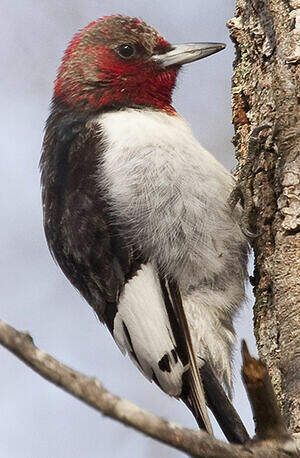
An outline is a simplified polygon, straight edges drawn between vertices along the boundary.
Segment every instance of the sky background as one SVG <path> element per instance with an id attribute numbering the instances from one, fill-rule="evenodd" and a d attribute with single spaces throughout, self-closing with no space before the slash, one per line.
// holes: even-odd
<path id="1" fill-rule="evenodd" d="M 227 43 L 226 51 L 186 66 L 180 75 L 174 98 L 174 107 L 191 125 L 196 137 L 230 170 L 234 164 L 234 153 L 230 140 L 232 136 L 230 90 L 234 52 L 225 23 L 233 16 L 234 2 L 230 0 L 211 0 L 176 2 L 172 0 L 107 0 L 103 1 L 83 0 L 24 0 L 15 2 L 1 0 L 0 11 L 1 48 L 0 173 L 0 203 L 1 213 L 0 236 L 0 317 L 19 330 L 29 331 L 40 348 L 72 367 L 89 375 L 98 377 L 107 389 L 134 402 L 158 415 L 192 428 L 196 427 L 192 416 L 183 404 L 168 397 L 142 376 L 128 358 L 123 357 L 107 330 L 98 323 L 94 313 L 68 282 L 50 257 L 43 234 L 38 165 L 45 122 L 56 73 L 63 51 L 75 32 L 96 18 L 114 13 L 120 13 L 141 18 L 153 26 L 170 42 L 211 41 Z M 143 457 L 176 458 L 184 455 L 101 415 L 35 374 L 7 350 L 0 348 L 0 402 L 2 418 L 0 425 L 0 458 L 112 458 Z M 234 402 L 250 433 L 254 433 L 252 418 L 246 395 L 240 380 L 240 358 L 237 352 Z M 239 344 L 241 338 L 246 338 L 251 351 L 256 352 L 252 329 L 251 294 L 249 289 L 249 299 L 236 321 Z M 223 437 L 216 428 L 216 437 Z"/>

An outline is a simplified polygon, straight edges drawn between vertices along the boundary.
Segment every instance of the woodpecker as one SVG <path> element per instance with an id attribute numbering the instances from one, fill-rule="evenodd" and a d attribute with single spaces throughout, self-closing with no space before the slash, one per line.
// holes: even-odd
<path id="1" fill-rule="evenodd" d="M 233 178 L 215 158 L 198 143 L 186 122 L 178 115 L 172 105 L 172 94 L 181 66 L 222 50 L 226 46 L 220 43 L 193 43 L 172 45 L 147 24 L 136 18 L 114 15 L 94 21 L 76 34 L 65 52 L 56 80 L 50 115 L 47 120 L 41 160 L 41 179 L 45 234 L 51 252 L 65 275 L 95 311 L 101 322 L 105 323 L 121 351 L 128 354 L 141 372 L 169 395 L 183 400 L 195 416 L 199 426 L 212 433 L 205 403 L 212 407 L 218 419 L 226 398 L 222 385 L 230 393 L 232 385 L 231 359 L 235 336 L 232 319 L 243 301 L 248 251 L 247 241 L 240 226 L 240 208 L 231 210 L 227 202 L 234 186 Z"/>

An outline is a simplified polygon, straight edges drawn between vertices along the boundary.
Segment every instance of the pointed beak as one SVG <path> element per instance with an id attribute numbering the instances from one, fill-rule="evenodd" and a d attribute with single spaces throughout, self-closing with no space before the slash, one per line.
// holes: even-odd
<path id="1" fill-rule="evenodd" d="M 199 43 L 192 43 L 173 45 L 171 50 L 163 54 L 159 54 L 153 55 L 151 59 L 161 66 L 163 67 L 167 67 L 175 65 L 179 66 L 188 63 L 198 60 L 220 51 L 224 49 L 226 45 L 222 43 L 208 43 L 203 42 Z"/>

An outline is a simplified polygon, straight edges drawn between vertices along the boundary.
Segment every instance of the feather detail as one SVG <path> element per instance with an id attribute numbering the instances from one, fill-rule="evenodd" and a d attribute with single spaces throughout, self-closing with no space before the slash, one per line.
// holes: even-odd
<path id="1" fill-rule="evenodd" d="M 227 208 L 227 203 L 232 187 L 232 177 L 217 160 L 198 143 L 187 124 L 178 116 L 172 116 L 156 110 L 127 108 L 116 112 L 108 112 L 95 117 L 93 121 L 103 136 L 106 148 L 98 163 L 99 189 L 105 189 L 110 203 L 111 218 L 120 223 L 122 235 L 128 246 L 134 246 L 157 267 L 162 277 L 176 280 L 180 291 L 194 346 L 197 357 L 210 361 L 219 379 L 231 390 L 231 351 L 235 339 L 232 320 L 244 297 L 244 281 L 246 273 L 247 242 L 238 224 L 238 214 L 233 215 Z"/>
<path id="2" fill-rule="evenodd" d="M 117 304 L 117 312 L 114 320 L 113 335 L 115 340 L 123 354 L 127 352 L 133 361 L 145 376 L 150 380 L 155 380 L 161 389 L 171 396 L 179 397 L 182 390 L 182 375 L 184 371 L 184 366 L 178 354 L 176 341 L 164 302 L 156 270 L 150 262 L 141 266 L 134 277 L 127 282 Z"/>
<path id="3" fill-rule="evenodd" d="M 144 375 L 171 396 L 180 397 L 189 407 L 201 427 L 211 431 L 205 405 L 205 399 L 197 367 L 204 360 L 209 362 L 219 384 L 223 382 L 230 386 L 230 354 L 234 336 L 231 317 L 243 299 L 247 244 L 236 221 L 226 208 L 226 200 L 231 188 L 231 178 L 218 162 L 198 144 L 185 122 L 178 117 L 154 110 L 127 109 L 82 117 L 71 115 L 64 105 L 54 103 L 47 125 L 41 163 L 45 230 L 50 249 L 65 274 L 95 310 L 100 320 L 105 322 L 123 353 L 127 352 Z"/>
<path id="4" fill-rule="evenodd" d="M 206 402 L 204 390 L 199 370 L 188 323 L 182 301 L 181 295 L 175 280 L 168 282 L 168 287 L 174 308 L 174 311 L 177 316 L 183 333 L 187 351 L 189 364 L 188 376 L 189 380 L 188 387 L 188 391 L 184 400 L 188 406 L 193 412 L 196 419 L 200 427 L 204 427 L 211 436 L 213 432 L 206 405 Z"/>
<path id="5" fill-rule="evenodd" d="M 168 281 L 161 277 L 150 262 L 141 266 L 136 274 L 125 286 L 119 300 L 113 326 L 113 335 L 116 342 L 123 354 L 127 353 L 145 377 L 156 382 L 159 387 L 169 395 L 182 398 L 193 413 L 199 425 L 212 435 L 212 429 L 207 411 L 204 391 L 198 368 L 189 328 L 178 287 L 175 281 Z"/>

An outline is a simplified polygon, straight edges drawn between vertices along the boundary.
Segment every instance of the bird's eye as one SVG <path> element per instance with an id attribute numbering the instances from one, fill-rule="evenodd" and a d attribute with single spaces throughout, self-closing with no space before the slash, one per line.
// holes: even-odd
<path id="1" fill-rule="evenodd" d="M 136 52 L 134 45 L 130 44 L 122 44 L 117 48 L 117 52 L 122 58 L 127 59 L 133 58 Z"/>

